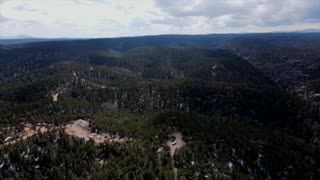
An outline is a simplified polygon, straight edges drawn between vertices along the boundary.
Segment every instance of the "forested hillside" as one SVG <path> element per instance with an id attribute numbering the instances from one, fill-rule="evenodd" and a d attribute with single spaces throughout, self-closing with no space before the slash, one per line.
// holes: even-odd
<path id="1" fill-rule="evenodd" d="M 279 34 L 250 34 L 246 35 L 160 36 L 44 42 L 0 46 L 0 178 L 31 179 L 212 179 L 317 179 L 319 175 L 319 155 L 318 136 L 316 95 L 319 91 L 318 75 L 316 71 L 318 52 L 316 45 L 320 42 L 318 34 L 293 35 Z M 303 69 L 302 73 L 309 73 L 311 77 L 292 81 L 292 78 L 307 76 L 290 76 L 282 68 L 298 57 L 303 57 L 301 64 L 314 64 L 314 68 Z M 80 129 L 83 134 L 76 136 L 66 128 Z M 293 89 L 301 86 L 306 85 L 302 92 Z M 78 122 L 89 123 L 88 127 L 83 125 L 76 126 Z M 292 66 L 299 71 L 302 66 Z M 276 79 L 283 72 L 281 80 Z M 281 68 L 273 66 L 280 63 Z M 105 137 L 108 141 L 102 141 Z M 307 98 L 312 95 L 313 99 Z"/>

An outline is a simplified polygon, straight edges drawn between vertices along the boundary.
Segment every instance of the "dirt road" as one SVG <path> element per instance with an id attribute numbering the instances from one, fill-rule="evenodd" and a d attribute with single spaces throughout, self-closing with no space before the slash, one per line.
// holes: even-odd
<path id="1" fill-rule="evenodd" d="M 118 135 L 111 135 L 107 133 L 91 133 L 90 131 L 89 122 L 81 119 L 79 119 L 65 126 L 44 125 L 40 125 L 34 126 L 31 124 L 26 124 L 22 132 L 22 136 L 19 137 L 11 141 L 9 141 L 0 145 L 0 148 L 7 145 L 12 144 L 14 144 L 20 141 L 28 138 L 37 134 L 39 130 L 42 133 L 46 132 L 50 130 L 59 129 L 64 129 L 65 133 L 72 136 L 80 138 L 82 138 L 87 141 L 90 139 L 95 140 L 93 141 L 97 144 L 107 142 L 109 143 L 114 142 L 123 143 L 128 141 L 128 137 L 121 137 Z"/>
<path id="2" fill-rule="evenodd" d="M 35 126 L 35 130 L 34 130 L 32 125 L 30 124 L 26 124 L 24 127 L 23 134 L 22 136 L 15 139 L 11 141 L 5 143 L 1 145 L 0 146 L 0 147 L 5 146 L 10 144 L 14 144 L 20 141 L 28 138 L 36 134 L 40 128 L 40 132 L 43 133 L 48 131 L 47 127 L 43 126 Z"/>

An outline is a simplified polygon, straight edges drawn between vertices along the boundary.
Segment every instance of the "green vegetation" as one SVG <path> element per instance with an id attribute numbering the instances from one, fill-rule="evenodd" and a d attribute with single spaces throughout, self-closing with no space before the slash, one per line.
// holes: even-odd
<path id="1" fill-rule="evenodd" d="M 17 120 L 24 119 L 32 124 L 43 123 L 62 125 L 81 118 L 90 120 L 98 131 L 128 137 L 130 141 L 123 143 L 105 143 L 97 145 L 93 142 L 67 136 L 61 129 L 38 134 L 17 143 L 0 147 L 0 177 L 21 179 L 173 179 L 175 172 L 172 167 L 177 167 L 177 176 L 181 179 L 223 179 L 227 178 L 242 179 L 315 179 L 319 178 L 319 147 L 310 144 L 315 129 L 310 112 L 311 103 L 273 84 L 266 76 L 242 58 L 226 50 L 212 50 L 200 48 L 179 48 L 188 47 L 182 39 L 174 41 L 161 41 L 157 38 L 135 42 L 141 45 L 131 45 L 132 41 L 127 39 L 125 44 L 114 44 L 114 49 L 110 49 L 112 42 L 100 40 L 90 40 L 83 43 L 76 42 L 65 42 L 35 43 L 17 46 L 5 46 L 0 48 L 0 128 L 18 126 Z M 170 134 L 176 131 L 181 132 L 186 144 L 171 157 L 166 143 L 170 140 Z M 0 137 L 4 143 L 8 129 Z M 154 42 L 158 42 L 160 46 L 150 47 Z M 53 94 L 57 94 L 57 101 L 53 101 Z M 198 44 L 199 39 L 189 45 Z M 173 44 L 164 47 L 165 42 Z M 165 150 L 157 152 L 161 147 Z"/>
<path id="2" fill-rule="evenodd" d="M 71 138 L 62 132 L 51 132 L 37 135 L 23 142 L 11 146 L 5 147 L 2 151 L 1 159 L 4 164 L 1 170 L 2 177 L 12 177 L 26 179 L 30 178 L 71 179 L 78 177 L 99 179 L 110 178 L 130 179 L 134 178 L 149 179 L 162 178 L 170 180 L 173 176 L 171 166 L 171 160 L 168 152 L 159 159 L 157 157 L 157 149 L 162 146 L 168 138 L 168 134 L 175 129 L 181 131 L 188 145 L 178 151 L 174 157 L 175 165 L 178 169 L 178 177 L 190 179 L 197 177 L 201 179 L 207 176 L 214 178 L 252 178 L 256 177 L 278 179 L 282 177 L 303 179 L 312 177 L 316 178 L 320 175 L 317 169 L 320 159 L 319 155 L 320 149 L 312 145 L 308 145 L 297 139 L 276 131 L 243 124 L 217 117 L 212 118 L 195 113 L 185 113 L 173 111 L 164 111 L 157 113 L 151 113 L 140 116 L 127 115 L 127 120 L 111 124 L 104 124 L 104 119 L 96 119 L 95 124 L 103 130 L 115 130 L 121 134 L 133 137 L 132 141 L 122 144 L 108 144 L 94 145 L 92 141 L 86 142 L 82 140 Z M 111 122 L 114 117 L 104 117 Z"/>

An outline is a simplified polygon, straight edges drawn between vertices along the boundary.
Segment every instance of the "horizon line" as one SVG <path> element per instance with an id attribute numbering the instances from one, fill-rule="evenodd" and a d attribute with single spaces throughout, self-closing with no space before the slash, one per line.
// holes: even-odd
<path id="1" fill-rule="evenodd" d="M 106 37 L 108 36 L 102 37 L 37 37 L 25 35 L 11 36 L 0 36 L 0 40 L 9 40 L 36 39 L 46 39 L 50 40 L 51 39 L 55 39 L 59 40 L 68 39 L 73 40 L 71 39 L 78 40 L 76 39 L 81 40 L 81 39 L 85 40 L 90 39 L 107 39 L 126 38 L 142 37 L 159 36 L 199 36 L 218 35 L 236 35 L 255 34 L 284 34 L 288 33 L 293 34 L 305 34 L 316 33 L 320 33 L 320 29 L 306 29 L 302 30 L 284 31 L 280 31 L 260 32 L 248 32 L 228 33 L 209 33 L 200 34 L 202 33 L 196 34 L 168 34 L 151 34 L 131 36 L 114 36 Z"/>

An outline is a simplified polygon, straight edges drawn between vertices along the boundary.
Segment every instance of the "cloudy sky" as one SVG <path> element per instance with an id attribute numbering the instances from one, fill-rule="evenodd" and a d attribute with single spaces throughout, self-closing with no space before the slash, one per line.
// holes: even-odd
<path id="1" fill-rule="evenodd" d="M 62 37 L 106 37 L 129 36 L 161 34 L 198 34 L 221 33 L 263 32 L 278 31 L 286 31 L 306 29 L 320 29 L 320 0 L 0 0 L 0 37 L 11 37 L 23 35 L 37 37 L 47 37 L 51 38 Z"/>

